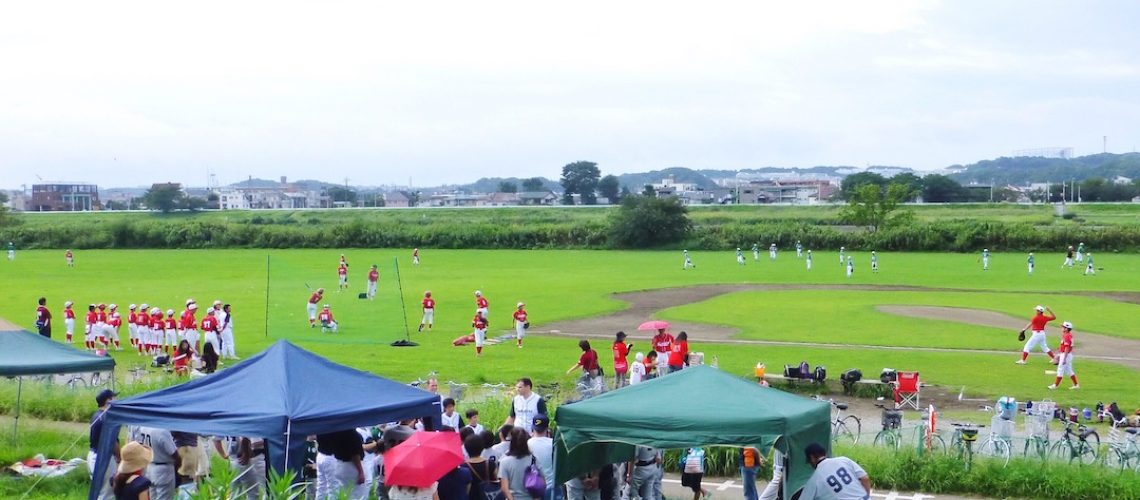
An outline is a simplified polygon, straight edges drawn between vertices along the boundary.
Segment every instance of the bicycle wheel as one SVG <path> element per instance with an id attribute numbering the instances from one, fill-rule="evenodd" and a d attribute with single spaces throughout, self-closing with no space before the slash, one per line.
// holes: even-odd
<path id="1" fill-rule="evenodd" d="M 1010 453 L 1009 444 L 1003 440 L 989 438 L 979 447 L 978 452 L 981 455 L 1000 462 L 1004 466 L 1008 464 L 1010 457 Z"/>
<path id="2" fill-rule="evenodd" d="M 963 462 L 965 471 L 969 471 L 972 467 L 973 451 L 972 446 L 967 445 L 963 443 L 959 445 L 957 455 L 959 460 Z"/>
<path id="3" fill-rule="evenodd" d="M 835 423 L 832 430 L 832 441 L 838 443 L 853 444 L 856 442 L 857 438 L 853 431 L 847 425 L 845 420 L 842 420 Z"/>
<path id="4" fill-rule="evenodd" d="M 1026 440 L 1023 452 L 1024 456 L 1027 457 L 1037 458 L 1043 460 L 1047 459 L 1049 450 L 1048 441 L 1037 437 L 1031 437 Z"/>
<path id="5" fill-rule="evenodd" d="M 853 415 L 848 415 L 843 420 L 845 426 L 849 429 L 853 436 L 852 443 L 858 443 L 861 432 L 861 420 L 857 417 Z"/>
<path id="6" fill-rule="evenodd" d="M 894 450 L 898 450 L 900 446 L 900 438 L 896 431 L 886 429 L 879 432 L 874 439 L 874 445 L 888 448 Z"/>
<path id="7" fill-rule="evenodd" d="M 931 435 L 930 450 L 929 450 L 931 454 L 948 454 L 948 448 L 946 443 L 942 437 L 937 434 Z"/>
<path id="8" fill-rule="evenodd" d="M 1083 465 L 1090 465 L 1096 462 L 1098 457 L 1099 443 L 1099 437 L 1095 432 L 1091 432 L 1085 439 L 1076 443 L 1076 447 L 1074 459 Z"/>
<path id="9" fill-rule="evenodd" d="M 1062 439 L 1054 444 L 1050 449 L 1048 456 L 1055 460 L 1067 462 L 1071 462 L 1075 456 L 1073 442 L 1069 439 Z"/>
<path id="10" fill-rule="evenodd" d="M 1132 467 L 1133 457 L 1130 457 L 1126 451 L 1120 448 L 1112 447 L 1106 457 L 1105 463 L 1109 467 L 1123 471 Z"/>

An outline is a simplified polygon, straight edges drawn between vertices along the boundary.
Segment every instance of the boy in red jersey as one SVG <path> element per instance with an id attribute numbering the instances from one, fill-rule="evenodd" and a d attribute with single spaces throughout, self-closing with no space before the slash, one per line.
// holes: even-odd
<path id="1" fill-rule="evenodd" d="M 67 300 L 65 303 L 64 315 L 66 334 L 66 343 L 73 343 L 73 336 L 75 320 L 75 313 L 73 309 L 73 302 Z"/>
<path id="2" fill-rule="evenodd" d="M 338 332 L 338 325 L 328 304 L 325 304 L 318 316 L 318 320 L 320 323 L 322 332 L 330 331 L 334 333 Z"/>
<path id="3" fill-rule="evenodd" d="M 338 278 L 338 292 L 348 288 L 347 274 L 348 270 L 347 265 L 342 261 L 337 270 Z"/>
<path id="4" fill-rule="evenodd" d="M 313 293 L 312 293 L 307 302 L 307 311 L 311 328 L 315 327 L 317 316 L 317 304 L 322 300 L 324 292 L 324 288 L 319 288 Z"/>
<path id="5" fill-rule="evenodd" d="M 373 264 L 368 275 L 367 296 L 369 300 L 373 300 L 377 291 L 378 282 L 380 275 L 376 264 Z"/>
<path id="6" fill-rule="evenodd" d="M 169 308 L 166 312 L 166 316 L 163 322 L 165 333 L 165 341 L 163 345 L 163 351 L 169 354 L 176 349 L 179 342 L 178 335 L 178 321 L 175 317 L 175 311 Z"/>
<path id="7" fill-rule="evenodd" d="M 515 323 L 517 345 L 518 349 L 523 347 L 523 339 L 526 333 L 526 329 L 529 325 L 528 318 L 528 314 L 524 307 L 526 305 L 522 302 L 517 303 L 517 309 L 514 313 L 513 316 Z"/>
<path id="8" fill-rule="evenodd" d="M 487 300 L 479 290 L 475 290 L 474 294 L 476 298 L 476 304 L 477 306 L 476 313 L 482 313 L 485 319 L 489 317 L 489 304 Z"/>
<path id="9" fill-rule="evenodd" d="M 89 304 L 87 313 L 85 317 L 85 348 L 88 350 L 94 350 L 95 348 L 96 323 L 97 319 L 96 308 L 96 304 Z"/>
<path id="10" fill-rule="evenodd" d="M 1039 305 L 1035 307 L 1036 313 L 1027 325 L 1019 333 L 1023 335 L 1028 330 L 1032 330 L 1032 335 L 1023 348 L 1022 357 L 1014 363 L 1025 365 L 1031 348 L 1038 347 L 1052 359 L 1054 358 L 1054 354 L 1049 348 L 1047 342 L 1045 329 L 1048 322 L 1055 320 L 1056 316 L 1050 308 Z"/>
<path id="11" fill-rule="evenodd" d="M 423 300 L 422 301 L 422 312 L 423 310 L 421 321 L 417 330 L 422 332 L 426 324 L 429 330 L 432 329 L 434 320 L 434 312 L 435 302 L 430 291 L 425 291 Z"/>
<path id="12" fill-rule="evenodd" d="M 476 356 L 481 357 L 482 350 L 486 339 L 486 330 L 488 326 L 488 321 L 481 311 L 478 311 L 473 319 L 472 324 L 474 331 L 476 351 Z"/>
<path id="13" fill-rule="evenodd" d="M 196 303 L 191 301 L 182 314 L 180 324 L 183 340 L 188 341 L 195 353 L 200 352 L 200 340 L 197 328 L 196 311 L 198 307 Z"/>
<path id="14" fill-rule="evenodd" d="M 1063 378 L 1068 374 L 1073 384 L 1070 389 L 1079 389 L 1079 384 L 1072 366 L 1073 356 L 1073 338 L 1072 331 L 1073 325 L 1067 321 L 1062 324 L 1063 331 L 1060 344 L 1058 350 L 1058 357 L 1059 359 L 1056 372 L 1056 379 L 1054 383 L 1047 388 L 1054 389 L 1058 388 Z"/>
<path id="15" fill-rule="evenodd" d="M 107 333 L 107 337 L 114 343 L 116 350 L 121 351 L 119 331 L 122 323 L 121 315 L 118 313 L 116 304 L 111 304 L 109 307 L 110 312 L 108 316 L 106 331 Z"/>

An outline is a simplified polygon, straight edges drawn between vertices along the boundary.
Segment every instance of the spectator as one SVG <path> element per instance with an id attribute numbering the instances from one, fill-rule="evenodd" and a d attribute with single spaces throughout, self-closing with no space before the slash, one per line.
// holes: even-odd
<path id="1" fill-rule="evenodd" d="M 476 434 L 480 434 L 484 431 L 484 427 L 479 423 L 479 410 L 474 408 L 466 410 L 465 415 L 467 419 L 467 427 L 472 428 Z"/>
<path id="2" fill-rule="evenodd" d="M 457 431 L 465 425 L 463 419 L 455 410 L 456 403 L 455 400 L 449 397 L 444 399 L 442 403 L 443 407 L 443 411 L 441 415 L 442 426 Z"/>
<path id="3" fill-rule="evenodd" d="M 771 479 L 759 496 L 758 500 L 777 500 L 780 494 L 783 482 L 784 468 L 784 455 L 778 450 L 773 448 L 772 464 L 773 474 Z M 759 461 L 762 465 L 763 460 Z"/>
<path id="4" fill-rule="evenodd" d="M 833 499 L 842 500 L 851 499 L 865 499 L 870 497 L 871 489 L 871 482 L 866 472 L 856 463 L 845 457 L 828 458 L 826 449 L 818 443 L 812 443 L 806 447 L 805 454 L 808 463 L 815 471 L 801 491 L 800 500 Z"/>
<path id="5" fill-rule="evenodd" d="M 566 482 L 569 500 L 601 500 L 600 477 L 602 471 L 596 470 L 591 470 Z"/>
<path id="6" fill-rule="evenodd" d="M 549 427 L 550 421 L 548 415 L 539 415 L 534 419 L 533 426 L 534 431 L 527 443 L 528 449 L 542 472 L 546 485 L 546 490 L 544 494 L 544 500 L 556 500 L 561 498 L 561 487 L 556 488 L 554 473 L 554 454 L 553 441 L 549 434 Z"/>
<path id="7" fill-rule="evenodd" d="M 365 483 L 365 476 L 362 463 L 363 453 L 362 440 L 354 428 L 317 435 L 318 453 L 316 461 L 317 469 L 317 475 L 316 498 L 321 499 L 327 499 L 330 495 L 335 497 L 342 489 L 352 490 L 356 485 Z"/>
<path id="8" fill-rule="evenodd" d="M 440 482 L 436 481 L 429 486 L 422 488 L 413 486 L 393 485 L 388 492 L 388 496 L 390 500 L 442 500 L 437 491 Z"/>
<path id="9" fill-rule="evenodd" d="M 756 481 L 758 470 L 762 463 L 758 449 L 754 447 L 742 447 L 740 451 L 739 457 L 744 499 L 747 500 L 758 500 L 758 495 L 756 487 Z"/>
<path id="10" fill-rule="evenodd" d="M 469 491 L 472 481 L 472 475 L 470 469 L 461 465 L 461 466 L 454 468 L 438 480 L 437 497 L 441 500 L 469 500 Z M 452 432 L 449 428 L 444 427 L 443 432 Z M 476 437 L 481 447 L 482 439 Z M 464 448 L 466 454 L 466 446 Z"/>
<path id="11" fill-rule="evenodd" d="M 484 440 L 484 447 L 482 451 L 482 456 L 485 458 L 498 460 L 493 451 L 493 447 L 495 444 L 495 435 L 488 430 L 484 429 L 483 431 L 477 434 Z"/>
<path id="12" fill-rule="evenodd" d="M 153 454 L 151 450 L 140 443 L 132 441 L 123 446 L 120 454 L 121 460 L 118 466 L 117 475 L 111 480 L 111 488 L 117 500 L 150 500 L 151 483 L 143 472 L 153 460 Z"/>
<path id="13" fill-rule="evenodd" d="M 702 494 L 706 497 L 710 496 L 710 492 L 702 487 L 702 481 L 704 470 L 704 461 L 705 453 L 703 448 L 696 447 L 688 449 L 681 462 L 682 469 L 681 480 L 682 486 L 688 486 L 693 492 L 693 500 L 699 500 Z"/>
<path id="14" fill-rule="evenodd" d="M 529 433 L 532 427 L 533 419 L 540 414 L 547 414 L 545 400 L 533 392 L 533 384 L 530 378 L 519 378 L 516 384 L 517 395 L 514 397 L 510 413 L 505 423 L 521 428 Z"/>
<path id="15" fill-rule="evenodd" d="M 502 463 L 509 450 L 511 437 L 514 426 L 510 424 L 505 424 L 499 428 L 499 443 L 493 445 L 491 448 L 492 453 L 498 463 Z"/>
<path id="16" fill-rule="evenodd" d="M 185 376 L 189 374 L 189 368 L 192 356 L 193 356 L 189 341 L 183 339 L 178 346 L 171 361 L 176 375 Z"/>
<path id="17" fill-rule="evenodd" d="M 566 372 L 568 374 L 578 368 L 582 368 L 582 375 L 581 382 L 590 388 L 595 387 L 595 379 L 600 376 L 600 372 L 597 352 L 592 349 L 588 340 L 582 339 L 578 344 L 582 352 L 576 364 L 569 368 Z"/>
<path id="18" fill-rule="evenodd" d="M 629 385 L 634 385 L 640 383 L 645 379 L 646 373 L 645 355 L 639 351 L 635 356 L 635 361 L 630 367 Z"/>
<path id="19" fill-rule="evenodd" d="M 228 455 L 232 466 L 239 475 L 234 485 L 237 492 L 245 492 L 246 500 L 259 500 L 266 487 L 266 447 L 264 439 L 258 438 L 241 437 L 234 440 L 232 452 Z"/>
<path id="20" fill-rule="evenodd" d="M 463 467 L 467 468 L 471 476 L 471 481 L 468 491 L 468 498 L 475 500 L 484 498 L 483 491 L 488 491 L 493 486 L 500 489 L 495 460 L 485 459 L 482 455 L 485 444 L 483 437 L 479 435 L 473 435 L 464 440 L 464 449 L 469 457 Z"/>
<path id="21" fill-rule="evenodd" d="M 499 477 L 501 481 L 501 489 L 507 500 L 534 500 L 528 492 L 525 486 L 525 472 L 532 462 L 538 462 L 530 454 L 528 445 L 529 435 L 523 428 L 514 428 L 511 432 L 509 449 L 507 455 L 502 461 L 499 467 Z"/>
<path id="22" fill-rule="evenodd" d="M 688 356 L 689 352 L 687 340 L 687 332 L 682 331 L 678 335 L 670 347 L 668 358 L 669 373 L 673 373 L 679 371 L 688 366 Z"/>
<path id="23" fill-rule="evenodd" d="M 211 374 L 217 370 L 219 360 L 219 356 L 212 343 L 206 342 L 203 346 L 202 360 L 204 373 Z"/>
<path id="24" fill-rule="evenodd" d="M 92 416 L 89 429 L 89 450 L 87 456 L 87 461 L 89 476 L 93 475 L 97 456 L 96 452 L 103 428 L 104 417 L 110 403 L 117 394 L 109 389 L 104 389 L 95 397 L 98 407 Z M 118 439 L 116 439 L 112 452 L 113 456 L 109 462 L 103 478 L 95 483 L 104 486 L 98 499 L 103 500 L 111 498 L 113 494 L 109 485 L 109 481 L 113 478 L 120 454 L 120 448 Z"/>
<path id="25" fill-rule="evenodd" d="M 629 365 L 627 359 L 629 353 L 633 346 L 632 343 L 625 343 L 626 335 L 622 330 L 616 333 L 615 340 L 612 346 L 615 378 L 614 388 L 620 388 L 629 384 Z"/>
<path id="26" fill-rule="evenodd" d="M 657 450 L 653 448 L 644 446 L 636 446 L 634 457 L 627 465 L 626 469 L 625 482 L 630 485 L 629 499 L 651 500 L 656 498 L 654 491 L 654 484 L 657 478 L 659 467 L 661 461 Z"/>
<path id="27" fill-rule="evenodd" d="M 658 355 L 657 351 L 649 351 L 644 360 L 643 364 L 645 372 L 643 380 L 650 380 L 658 376 Z"/>

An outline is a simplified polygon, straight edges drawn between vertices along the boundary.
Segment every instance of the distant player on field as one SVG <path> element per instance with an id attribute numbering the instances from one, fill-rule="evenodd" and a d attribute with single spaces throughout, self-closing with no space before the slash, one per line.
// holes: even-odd
<path id="1" fill-rule="evenodd" d="M 797 258 L 802 258 L 803 256 L 803 247 L 800 241 L 798 240 L 797 239 L 795 246 L 796 250 Z"/>
<path id="2" fill-rule="evenodd" d="M 65 260 L 67 267 L 74 267 L 74 256 L 72 250 L 68 249 L 65 253 Z"/>
<path id="3" fill-rule="evenodd" d="M 318 288 L 309 298 L 307 304 L 307 311 L 311 328 L 315 327 L 317 315 L 317 305 L 323 298 L 324 288 Z"/>
<path id="4" fill-rule="evenodd" d="M 695 268 L 695 264 L 693 264 L 688 251 L 683 249 L 683 255 L 684 261 L 683 266 L 683 270 L 686 270 L 690 268 Z"/>
<path id="5" fill-rule="evenodd" d="M 513 318 L 515 322 L 515 325 L 517 344 L 518 349 L 523 347 L 523 339 L 525 336 L 526 330 L 529 325 L 528 318 L 528 314 L 522 301 L 517 304 L 517 309 L 513 314 Z"/>
<path id="6" fill-rule="evenodd" d="M 850 279 L 853 275 L 854 266 L 853 261 L 853 257 L 849 256 L 848 255 L 846 265 L 846 277 Z"/>
<path id="7" fill-rule="evenodd" d="M 368 275 L 367 296 L 369 300 L 373 300 L 376 294 L 378 283 L 380 276 L 377 265 L 373 263 Z"/>
<path id="8" fill-rule="evenodd" d="M 1095 269 L 1093 261 L 1093 256 L 1091 252 L 1087 254 L 1087 262 L 1086 269 L 1083 275 L 1095 275 Z"/>
<path id="9" fill-rule="evenodd" d="M 413 265 L 417 265 L 418 266 L 420 264 L 419 249 L 414 247 L 412 257 Z"/>
<path id="10" fill-rule="evenodd" d="M 1079 384 L 1075 372 L 1072 367 L 1073 355 L 1073 337 L 1072 332 L 1073 326 L 1070 322 L 1066 321 L 1062 325 L 1062 335 L 1058 350 L 1058 359 L 1055 382 L 1047 388 L 1050 389 L 1055 389 L 1059 387 L 1063 379 L 1066 375 L 1070 376 L 1073 386 L 1069 389 L 1079 389 Z"/>
<path id="11" fill-rule="evenodd" d="M 1056 316 L 1050 308 L 1039 305 L 1035 309 L 1036 313 L 1027 325 L 1020 332 L 1019 338 L 1023 338 L 1026 330 L 1032 330 L 1032 335 L 1023 348 L 1021 358 L 1015 363 L 1025 365 L 1030 351 L 1033 347 L 1038 347 L 1052 359 L 1054 358 L 1054 353 L 1048 348 L 1045 329 L 1048 322 L 1055 320 Z"/>
<path id="12" fill-rule="evenodd" d="M 16 248 L 13 242 L 9 241 L 7 245 L 7 256 L 9 261 L 14 261 L 15 257 Z"/>
<path id="13" fill-rule="evenodd" d="M 188 341 L 193 348 L 195 353 L 200 353 L 201 349 L 199 333 L 197 329 L 196 311 L 198 307 L 196 303 L 191 301 L 187 306 L 182 315 L 180 325 L 183 332 L 183 340 Z"/>
<path id="14" fill-rule="evenodd" d="M 422 301 L 422 319 L 417 330 L 422 332 L 426 324 L 429 330 L 433 328 L 434 316 L 435 301 L 432 297 L 431 291 L 425 291 Z"/>
<path id="15" fill-rule="evenodd" d="M 337 268 L 338 280 L 338 292 L 342 291 L 348 287 L 348 268 L 346 264 L 342 262 Z"/>
<path id="16" fill-rule="evenodd" d="M 479 290 L 475 290 L 474 294 L 476 298 L 476 313 L 482 313 L 484 318 L 489 318 L 489 305 L 488 301 Z"/>
<path id="17" fill-rule="evenodd" d="M 989 261 L 990 256 L 988 248 L 984 248 L 981 255 L 980 260 L 983 265 L 983 271 L 988 271 Z"/>
<path id="18" fill-rule="evenodd" d="M 1031 275 L 1033 274 L 1035 261 L 1034 254 L 1030 252 L 1027 259 L 1028 274 Z"/>
<path id="19" fill-rule="evenodd" d="M 129 340 L 131 346 L 136 348 L 138 339 L 137 318 L 137 304 L 130 304 L 128 310 L 128 315 L 127 320 Z"/>
<path id="20" fill-rule="evenodd" d="M 1067 249 L 1066 253 L 1066 257 L 1062 265 L 1062 268 L 1073 268 L 1074 256 L 1074 247 L 1070 245 Z"/>
<path id="21" fill-rule="evenodd" d="M 1082 262 L 1084 258 L 1085 253 L 1085 248 L 1083 242 L 1079 242 L 1076 250 L 1076 254 L 1075 258 L 1077 262 Z"/>
<path id="22" fill-rule="evenodd" d="M 812 251 L 809 249 L 806 254 L 806 268 L 809 272 L 810 271 L 812 267 Z"/>
<path id="23" fill-rule="evenodd" d="M 878 271 L 878 261 L 876 251 L 872 251 L 871 254 L 871 269 L 873 273 L 877 273 Z"/>
<path id="24" fill-rule="evenodd" d="M 85 319 L 85 346 L 87 350 L 95 350 L 95 326 L 97 318 L 97 315 L 95 311 L 97 305 L 93 304 L 89 304 Z"/>
<path id="25" fill-rule="evenodd" d="M 94 334 L 98 341 L 108 347 L 110 346 L 107 340 L 107 322 L 106 303 L 100 303 L 97 307 Z"/>
<path id="26" fill-rule="evenodd" d="M 109 311 L 106 329 L 106 335 L 115 346 L 116 350 L 122 351 L 119 332 L 122 322 L 121 314 L 117 310 L 117 305 L 112 303 L 109 307 Z"/>
<path id="27" fill-rule="evenodd" d="M 476 312 L 472 322 L 473 332 L 475 338 L 476 356 L 480 358 L 486 338 L 486 331 L 488 327 L 488 322 L 482 308 Z"/>
<path id="28" fill-rule="evenodd" d="M 150 318 L 148 310 L 149 305 L 145 303 L 141 303 L 138 312 L 136 315 L 136 335 L 137 333 L 136 345 L 137 351 L 139 355 L 144 354 L 148 348 L 147 343 L 150 342 Z"/>
<path id="29" fill-rule="evenodd" d="M 40 335 L 50 339 L 51 337 L 52 316 L 46 305 L 46 297 L 39 297 L 36 312 L 36 319 L 35 324 Z"/>
<path id="30" fill-rule="evenodd" d="M 845 247 L 841 246 L 839 252 L 839 260 L 841 265 L 845 264 L 846 260 L 845 255 Z"/>
<path id="31" fill-rule="evenodd" d="M 736 250 L 736 260 L 739 266 L 740 265 L 745 265 L 745 258 L 739 246 Z"/>
<path id="32" fill-rule="evenodd" d="M 754 256 L 754 260 L 758 262 L 759 256 L 759 248 L 758 243 L 754 243 L 751 250 Z"/>
<path id="33" fill-rule="evenodd" d="M 168 354 L 176 350 L 179 343 L 178 332 L 178 320 L 175 316 L 175 311 L 172 309 L 167 309 L 165 318 L 162 320 L 163 328 L 165 332 L 162 350 Z"/>
<path id="34" fill-rule="evenodd" d="M 76 316 L 73 307 L 73 301 L 66 301 L 64 304 L 64 317 L 66 333 L 66 342 L 70 344 L 73 343 L 73 335 Z"/>
<path id="35" fill-rule="evenodd" d="M 324 332 L 330 331 L 334 333 L 338 332 L 338 324 L 335 319 L 329 305 L 325 304 L 318 316 L 318 320 L 321 325 L 321 331 Z"/>
<path id="36" fill-rule="evenodd" d="M 777 245 L 774 243 L 772 243 L 769 248 L 769 254 L 770 260 L 776 260 L 777 256 Z"/>

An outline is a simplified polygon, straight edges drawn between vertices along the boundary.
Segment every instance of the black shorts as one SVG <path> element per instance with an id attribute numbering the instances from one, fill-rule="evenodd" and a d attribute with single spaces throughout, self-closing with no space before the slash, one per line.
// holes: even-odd
<path id="1" fill-rule="evenodd" d="M 700 492 L 703 473 L 681 473 L 681 482 L 682 486 L 691 488 L 694 493 Z"/>

